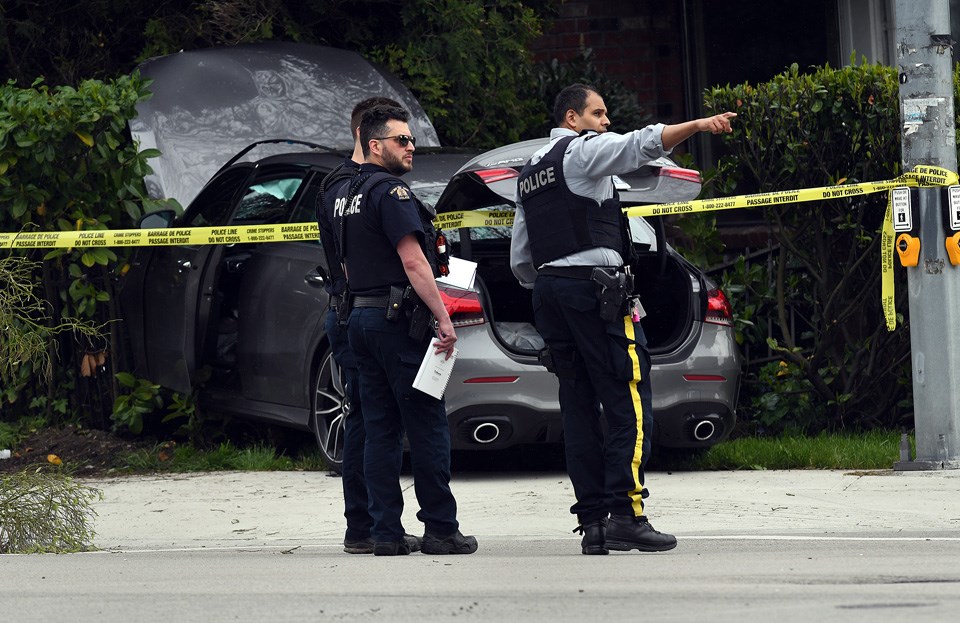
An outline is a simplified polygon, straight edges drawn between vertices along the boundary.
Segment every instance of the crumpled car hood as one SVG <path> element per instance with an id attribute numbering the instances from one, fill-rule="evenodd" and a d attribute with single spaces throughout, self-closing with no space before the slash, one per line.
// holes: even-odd
<path id="1" fill-rule="evenodd" d="M 411 92 L 394 76 L 353 52 L 327 47 L 293 43 L 269 42 L 183 52 L 145 61 L 139 68 L 142 76 L 152 80 L 153 97 L 137 104 L 138 116 L 130 122 L 131 133 L 142 149 L 158 148 L 162 155 L 149 161 L 154 173 L 146 178 L 149 195 L 154 198 L 174 198 L 185 208 L 213 175 L 229 159 L 250 144 L 263 139 L 298 139 L 347 153 L 353 150 L 353 139 L 349 127 L 349 116 L 356 103 L 375 94 L 398 100 L 411 114 L 410 127 L 420 146 L 439 146 L 439 141 L 433 125 Z M 254 150 L 250 158 L 260 158 L 278 150 L 266 152 Z M 303 148 L 284 146 L 283 151 L 296 151 Z"/>

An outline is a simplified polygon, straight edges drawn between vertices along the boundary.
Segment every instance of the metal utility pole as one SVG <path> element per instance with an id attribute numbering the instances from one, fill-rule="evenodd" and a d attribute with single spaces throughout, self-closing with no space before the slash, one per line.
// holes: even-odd
<path id="1" fill-rule="evenodd" d="M 960 192 L 954 191 L 958 201 L 955 207 L 943 188 L 920 188 L 918 194 L 918 224 L 913 225 L 921 243 L 917 265 L 906 268 L 908 280 L 916 446 L 916 457 L 911 461 L 908 450 L 895 469 L 960 469 L 960 266 L 952 263 L 957 257 L 955 252 L 948 253 L 946 242 L 954 233 L 951 227 L 957 217 L 950 210 L 960 211 Z M 910 171 L 918 163 L 957 171 L 954 106 L 952 41 L 948 0 L 896 0 L 896 57 L 900 86 L 903 171 Z"/>

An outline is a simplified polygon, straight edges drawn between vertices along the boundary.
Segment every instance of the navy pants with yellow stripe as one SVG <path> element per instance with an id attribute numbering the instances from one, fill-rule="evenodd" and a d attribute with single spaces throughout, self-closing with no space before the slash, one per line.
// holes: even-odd
<path id="1" fill-rule="evenodd" d="M 593 281 L 541 274 L 536 280 L 533 292 L 535 323 L 551 354 L 559 381 L 559 400 L 562 414 L 567 468 L 577 500 L 570 510 L 584 523 L 612 514 L 643 516 L 644 470 L 651 446 L 652 414 L 650 379 L 650 360 L 642 328 L 627 316 L 607 324 L 600 319 L 600 308 Z M 606 422 L 606 435 L 601 423 L 601 404 Z"/>

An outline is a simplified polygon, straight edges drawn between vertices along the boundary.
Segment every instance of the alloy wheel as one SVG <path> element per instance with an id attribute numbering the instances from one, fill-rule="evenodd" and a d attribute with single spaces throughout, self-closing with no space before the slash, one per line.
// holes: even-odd
<path id="1" fill-rule="evenodd" d="M 313 428 L 320 449 L 328 468 L 339 473 L 342 467 L 343 449 L 344 419 L 350 408 L 349 400 L 346 396 L 344 377 L 342 371 L 332 355 L 332 351 L 328 351 L 324 356 L 316 377 L 313 406 Z"/>

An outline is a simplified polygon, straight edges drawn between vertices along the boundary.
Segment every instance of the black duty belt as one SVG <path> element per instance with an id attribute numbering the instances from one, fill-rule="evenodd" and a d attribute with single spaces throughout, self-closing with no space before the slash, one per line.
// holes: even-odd
<path id="1" fill-rule="evenodd" d="M 543 266 L 538 271 L 538 275 L 543 276 L 556 276 L 577 279 L 581 279 L 588 280 L 592 278 L 592 274 L 595 266 Z M 614 268 L 612 267 L 602 267 L 605 268 Z"/>
<path id="2" fill-rule="evenodd" d="M 369 296 L 354 295 L 353 300 L 353 307 L 356 308 L 364 307 L 385 308 L 387 307 L 389 300 L 389 295 Z"/>

